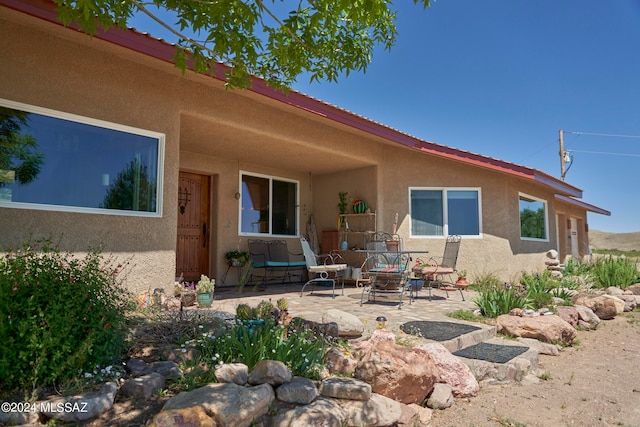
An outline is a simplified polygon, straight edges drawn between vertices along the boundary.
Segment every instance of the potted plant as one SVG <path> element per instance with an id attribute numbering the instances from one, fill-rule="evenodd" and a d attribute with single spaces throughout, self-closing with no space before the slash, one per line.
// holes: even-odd
<path id="1" fill-rule="evenodd" d="M 467 274 L 466 270 L 459 270 L 457 273 L 458 279 L 457 277 L 456 285 L 460 288 L 465 289 L 469 284 L 468 280 L 466 276 Z"/>
<path id="2" fill-rule="evenodd" d="M 397 251 L 400 249 L 399 246 L 400 243 L 398 239 L 397 241 L 397 234 L 396 236 L 399 213 L 395 212 L 394 220 L 392 228 L 392 239 L 386 241 L 386 244 L 387 250 L 392 251 Z"/>
<path id="3" fill-rule="evenodd" d="M 247 251 L 233 250 L 226 252 L 225 257 L 228 264 L 235 267 L 241 267 L 245 265 L 250 259 L 250 255 Z"/>
<path id="4" fill-rule="evenodd" d="M 347 212 L 347 204 L 348 206 L 347 197 L 348 192 L 340 192 L 338 193 L 339 197 L 339 204 L 338 202 L 337 207 L 338 209 L 340 214 L 346 214 Z"/>
<path id="5" fill-rule="evenodd" d="M 344 228 L 348 231 L 348 223 L 346 217 L 343 215 L 347 214 L 348 198 L 348 192 L 339 192 L 338 194 L 339 198 L 339 202 L 337 206 L 339 212 L 339 216 L 338 227 L 339 230 Z"/>
<path id="6" fill-rule="evenodd" d="M 198 302 L 201 307 L 210 307 L 212 303 L 213 299 L 213 295 L 215 286 L 215 279 L 210 279 L 205 275 L 201 275 L 200 279 L 196 285 L 196 290 Z"/>

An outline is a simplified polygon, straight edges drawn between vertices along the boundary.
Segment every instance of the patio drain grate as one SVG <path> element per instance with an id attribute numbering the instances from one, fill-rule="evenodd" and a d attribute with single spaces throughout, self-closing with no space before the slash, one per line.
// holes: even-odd
<path id="1" fill-rule="evenodd" d="M 436 341 L 446 341 L 457 337 L 480 329 L 479 327 L 463 324 L 450 322 L 430 321 L 412 321 L 400 325 L 400 329 L 407 334 L 419 336 L 428 339 Z"/>
<path id="2" fill-rule="evenodd" d="M 529 347 L 523 346 L 512 346 L 484 343 L 480 343 L 452 353 L 457 356 L 472 359 L 482 360 L 490 362 L 503 364 L 525 352 L 529 349 Z"/>

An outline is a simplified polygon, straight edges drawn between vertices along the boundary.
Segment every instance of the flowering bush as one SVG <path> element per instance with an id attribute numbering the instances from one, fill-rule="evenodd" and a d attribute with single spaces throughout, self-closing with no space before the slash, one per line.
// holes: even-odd
<path id="1" fill-rule="evenodd" d="M 8 391 L 18 389 L 36 391 L 40 387 L 56 383 L 82 372 L 89 372 L 97 367 L 111 364 L 120 357 L 125 338 L 125 311 L 134 308 L 132 296 L 124 289 L 118 275 L 124 267 L 111 260 L 104 260 L 98 251 L 91 251 L 82 259 L 67 253 L 63 254 L 49 241 L 40 241 L 33 244 L 26 243 L 20 250 L 10 250 L 0 261 L 0 341 L 4 345 L 0 355 L 0 389 Z"/>

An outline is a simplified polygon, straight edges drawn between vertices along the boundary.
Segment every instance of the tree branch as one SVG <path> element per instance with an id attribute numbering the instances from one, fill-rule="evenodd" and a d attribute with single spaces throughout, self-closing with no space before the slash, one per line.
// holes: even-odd
<path id="1" fill-rule="evenodd" d="M 175 35 L 180 39 L 184 41 L 192 44 L 207 52 L 211 53 L 213 59 L 218 58 L 234 65 L 238 65 L 236 61 L 226 56 L 220 54 L 207 47 L 203 44 L 192 38 L 185 35 L 174 29 L 169 25 L 146 9 L 144 5 L 136 0 L 128 0 L 137 8 L 163 27 Z"/>

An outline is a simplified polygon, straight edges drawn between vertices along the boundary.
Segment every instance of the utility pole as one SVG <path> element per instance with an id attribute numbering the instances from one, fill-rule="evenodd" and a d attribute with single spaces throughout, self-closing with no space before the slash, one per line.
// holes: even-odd
<path id="1" fill-rule="evenodd" d="M 561 177 L 564 182 L 565 179 L 566 172 L 565 165 L 565 154 L 564 145 L 563 134 L 563 130 L 559 130 L 559 142 L 560 148 L 559 155 L 560 153 L 561 171 Z"/>

